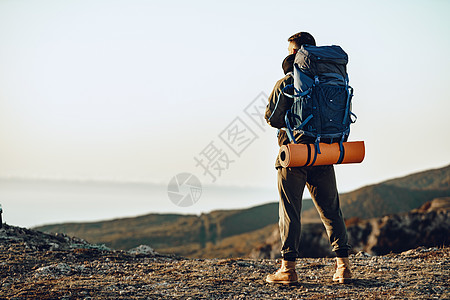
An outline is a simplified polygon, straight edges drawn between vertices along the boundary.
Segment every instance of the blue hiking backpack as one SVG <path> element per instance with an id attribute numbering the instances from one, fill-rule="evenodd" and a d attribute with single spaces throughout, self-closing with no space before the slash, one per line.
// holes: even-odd
<path id="1" fill-rule="evenodd" d="M 341 154 L 343 150 L 342 143 L 346 141 L 350 132 L 350 124 L 356 122 L 356 116 L 351 111 L 351 102 L 353 95 L 353 88 L 349 86 L 349 81 L 346 66 L 348 62 L 348 56 L 340 46 L 321 46 L 303 45 L 298 51 L 295 57 L 293 75 L 294 80 L 293 87 L 293 95 L 286 92 L 286 88 L 292 89 L 292 85 L 285 86 L 282 93 L 295 101 L 285 115 L 286 131 L 291 142 L 295 143 L 294 130 L 303 134 L 315 138 L 316 153 L 320 153 L 319 143 L 321 139 L 331 139 L 331 143 L 340 142 Z"/>

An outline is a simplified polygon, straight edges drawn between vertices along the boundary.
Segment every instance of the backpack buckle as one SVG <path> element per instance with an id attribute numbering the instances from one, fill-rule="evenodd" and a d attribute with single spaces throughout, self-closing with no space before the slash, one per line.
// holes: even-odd
<path id="1" fill-rule="evenodd" d="M 314 79 L 315 84 L 319 84 L 320 82 L 320 81 L 318 76 L 315 76 Z"/>

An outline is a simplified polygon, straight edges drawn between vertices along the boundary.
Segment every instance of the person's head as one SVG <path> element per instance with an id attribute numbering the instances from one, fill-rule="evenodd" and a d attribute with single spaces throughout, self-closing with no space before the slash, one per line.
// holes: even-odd
<path id="1" fill-rule="evenodd" d="M 289 54 L 293 54 L 297 52 L 301 47 L 302 45 L 306 44 L 316 46 L 316 44 L 315 40 L 313 36 L 307 32 L 300 32 L 291 36 L 288 40 L 289 44 L 288 48 Z"/>

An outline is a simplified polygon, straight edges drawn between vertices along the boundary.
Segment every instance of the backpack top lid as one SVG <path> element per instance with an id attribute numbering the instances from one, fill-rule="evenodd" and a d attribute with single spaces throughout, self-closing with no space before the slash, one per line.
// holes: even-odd
<path id="1" fill-rule="evenodd" d="M 312 77 L 327 73 L 335 73 L 339 74 L 345 78 L 347 74 L 346 70 L 346 66 L 348 62 L 348 55 L 341 47 L 336 45 L 328 46 L 322 46 L 302 45 L 295 57 L 294 65 L 307 75 Z"/>

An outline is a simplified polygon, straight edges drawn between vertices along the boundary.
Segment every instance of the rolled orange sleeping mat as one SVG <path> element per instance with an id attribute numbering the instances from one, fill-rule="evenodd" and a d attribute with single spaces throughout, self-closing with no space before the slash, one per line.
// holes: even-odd
<path id="1" fill-rule="evenodd" d="M 314 144 L 291 144 L 280 146 L 279 159 L 282 167 L 288 167 L 311 166 L 337 164 L 341 155 L 339 143 L 328 144 L 326 143 L 319 143 L 320 153 L 316 153 L 316 149 Z M 340 164 L 355 163 L 359 163 L 363 161 L 365 154 L 365 147 L 363 141 L 358 141 L 354 142 L 343 142 L 343 157 Z"/>

